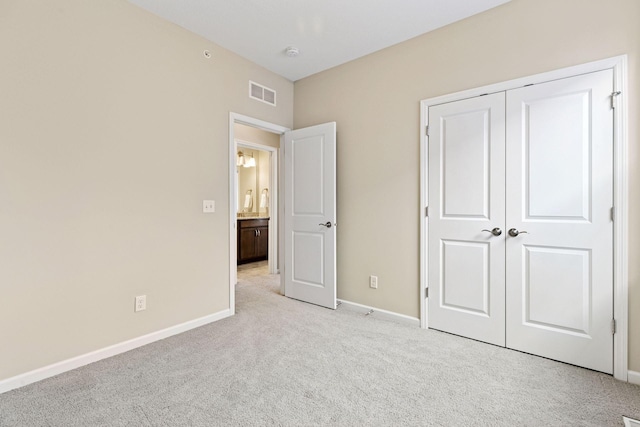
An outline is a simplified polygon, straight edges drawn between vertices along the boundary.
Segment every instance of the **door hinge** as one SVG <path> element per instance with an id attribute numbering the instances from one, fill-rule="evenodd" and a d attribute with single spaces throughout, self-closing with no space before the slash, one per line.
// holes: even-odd
<path id="1" fill-rule="evenodd" d="M 611 207 L 610 214 L 611 212 L 611 221 L 615 221 L 615 207 Z"/>
<path id="2" fill-rule="evenodd" d="M 616 108 L 616 103 L 615 101 L 617 96 L 621 94 L 621 92 L 620 91 L 616 91 L 611 94 L 611 108 L 614 109 Z"/>
<path id="3" fill-rule="evenodd" d="M 426 136 L 429 136 L 429 126 L 427 125 L 426 124 L 425 131 Z"/>
<path id="4" fill-rule="evenodd" d="M 614 319 L 612 319 L 611 324 L 611 330 L 612 334 L 615 334 L 616 332 L 616 320 Z"/>
<path id="5" fill-rule="evenodd" d="M 425 216 L 428 217 L 429 215 L 429 208 L 427 205 L 425 208 Z"/>
<path id="6" fill-rule="evenodd" d="M 427 286 L 425 289 L 425 298 L 428 298 L 429 296 L 429 289 Z"/>

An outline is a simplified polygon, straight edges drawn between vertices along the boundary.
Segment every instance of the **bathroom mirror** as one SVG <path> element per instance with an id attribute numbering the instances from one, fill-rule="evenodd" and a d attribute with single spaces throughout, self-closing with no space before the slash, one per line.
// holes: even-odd
<path id="1" fill-rule="evenodd" d="M 246 217 L 269 217 L 270 161 L 271 152 L 245 147 L 238 145 L 237 160 L 236 164 L 237 170 L 238 193 L 237 198 L 238 205 L 237 210 L 239 218 Z"/>

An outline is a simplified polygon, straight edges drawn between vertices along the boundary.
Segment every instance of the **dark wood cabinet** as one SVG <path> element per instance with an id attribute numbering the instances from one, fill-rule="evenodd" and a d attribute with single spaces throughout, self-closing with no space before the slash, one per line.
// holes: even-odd
<path id="1" fill-rule="evenodd" d="M 237 254 L 237 263 L 239 264 L 268 259 L 269 225 L 269 219 L 264 219 L 243 219 L 237 221 L 237 232 L 238 230 L 237 245 L 238 249 Z"/>

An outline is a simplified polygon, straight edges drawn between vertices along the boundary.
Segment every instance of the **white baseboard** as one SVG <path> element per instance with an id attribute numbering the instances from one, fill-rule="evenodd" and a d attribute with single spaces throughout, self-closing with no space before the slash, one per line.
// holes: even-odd
<path id="1" fill-rule="evenodd" d="M 629 370 L 628 373 L 628 382 L 632 384 L 640 385 L 640 372 L 637 372 Z"/>
<path id="2" fill-rule="evenodd" d="M 225 318 L 233 314 L 231 310 L 227 309 L 222 311 L 154 332 L 91 352 L 24 373 L 4 380 L 0 381 L 0 394 L 75 369 L 134 349 L 187 331 Z"/>
<path id="3" fill-rule="evenodd" d="M 348 301 L 342 300 L 338 300 L 342 307 L 366 314 L 370 312 L 369 316 L 376 318 L 398 322 L 399 322 L 413 326 L 420 326 L 420 320 L 417 318 L 393 312 Z"/>

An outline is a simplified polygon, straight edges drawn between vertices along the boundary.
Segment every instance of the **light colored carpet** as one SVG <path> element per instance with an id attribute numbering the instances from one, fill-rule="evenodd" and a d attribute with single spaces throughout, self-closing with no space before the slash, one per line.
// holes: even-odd
<path id="1" fill-rule="evenodd" d="M 622 415 L 640 418 L 640 387 L 617 381 L 610 376 L 435 331 L 423 330 L 342 309 L 333 311 L 288 299 L 278 294 L 279 276 L 240 276 L 237 288 L 237 315 L 94 364 L 0 395 L 0 426 L 299 426 L 303 425 L 452 426 L 623 426 Z"/>

